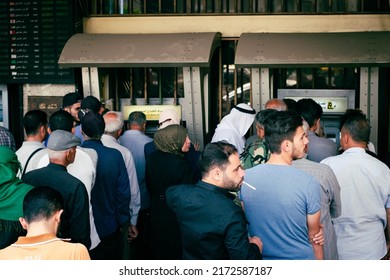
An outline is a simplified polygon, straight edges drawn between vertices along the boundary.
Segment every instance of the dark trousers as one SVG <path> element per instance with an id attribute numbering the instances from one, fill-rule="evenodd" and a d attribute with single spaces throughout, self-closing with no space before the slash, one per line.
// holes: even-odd
<path id="1" fill-rule="evenodd" d="M 90 250 L 90 256 L 92 260 L 121 260 L 122 258 L 122 251 L 123 247 L 122 236 L 121 230 L 118 228 L 114 233 L 104 238 L 101 238 L 101 242 L 94 249 Z"/>
<path id="2" fill-rule="evenodd" d="M 149 209 L 145 209 L 140 211 L 139 212 L 137 224 L 138 234 L 137 238 L 131 241 L 130 246 L 131 253 L 132 257 L 132 259 L 141 260 L 146 260 L 150 259 L 148 247 L 149 247 L 149 221 L 150 217 L 149 213 Z"/>

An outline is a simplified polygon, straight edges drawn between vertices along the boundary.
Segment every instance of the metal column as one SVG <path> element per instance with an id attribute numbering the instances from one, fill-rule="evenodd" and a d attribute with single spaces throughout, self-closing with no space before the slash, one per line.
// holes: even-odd
<path id="1" fill-rule="evenodd" d="M 186 122 L 186 126 L 188 130 L 188 134 L 192 142 L 196 142 L 199 143 L 200 147 L 204 147 L 204 120 L 202 96 L 202 87 L 203 83 L 201 79 L 200 68 L 198 67 L 183 67 L 184 93 L 185 93 L 184 104 L 182 104 L 184 112 Z"/>
<path id="2" fill-rule="evenodd" d="M 378 112 L 379 104 L 379 71 L 378 67 L 362 67 L 360 73 L 360 108 L 366 115 L 370 122 L 371 128 L 371 135 L 370 140 L 374 145 L 377 150 L 378 130 L 378 126 L 379 110 Z"/>
<path id="3" fill-rule="evenodd" d="M 256 111 L 257 112 L 264 109 L 265 108 L 265 104 L 271 97 L 270 87 L 269 68 L 252 68 L 251 74 L 252 90 L 252 106 Z"/>
<path id="4" fill-rule="evenodd" d="M 82 80 L 84 96 L 88 96 L 91 95 L 95 97 L 100 100 L 99 82 L 98 77 L 98 71 L 97 67 L 83 67 L 81 68 L 82 72 Z"/>

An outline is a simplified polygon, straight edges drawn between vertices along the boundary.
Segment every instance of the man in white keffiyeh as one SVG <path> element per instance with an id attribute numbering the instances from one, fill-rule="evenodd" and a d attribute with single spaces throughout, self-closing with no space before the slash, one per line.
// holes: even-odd
<path id="1" fill-rule="evenodd" d="M 224 117 L 218 125 L 212 138 L 211 142 L 224 141 L 234 145 L 237 149 L 238 153 L 241 154 L 245 145 L 245 135 L 250 127 L 253 123 L 255 118 L 256 111 L 250 106 L 244 103 L 240 103 L 231 109 L 230 113 Z"/>

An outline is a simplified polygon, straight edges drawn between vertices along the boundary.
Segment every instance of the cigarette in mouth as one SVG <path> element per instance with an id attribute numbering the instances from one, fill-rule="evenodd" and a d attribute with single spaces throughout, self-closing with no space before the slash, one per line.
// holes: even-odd
<path id="1" fill-rule="evenodd" d="M 243 182 L 243 183 L 254 190 L 255 190 L 257 189 L 253 186 L 244 181 Z"/>

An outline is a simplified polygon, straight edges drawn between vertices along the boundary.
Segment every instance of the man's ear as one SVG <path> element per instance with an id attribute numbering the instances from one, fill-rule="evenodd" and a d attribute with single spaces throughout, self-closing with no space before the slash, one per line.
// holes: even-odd
<path id="1" fill-rule="evenodd" d="M 321 120 L 319 117 L 315 122 L 314 124 L 313 131 L 315 131 L 319 128 L 321 127 L 320 119 Z"/>
<path id="2" fill-rule="evenodd" d="M 222 178 L 223 174 L 221 169 L 217 167 L 213 168 L 210 172 L 210 175 L 214 181 L 220 181 Z"/>
<path id="3" fill-rule="evenodd" d="M 42 125 L 39 129 L 40 134 L 45 135 L 46 135 L 47 131 L 47 126 Z"/>
<path id="4" fill-rule="evenodd" d="M 281 145 L 281 151 L 288 152 L 291 150 L 292 146 L 292 142 L 288 140 L 284 140 Z"/>
<path id="5" fill-rule="evenodd" d="M 349 134 L 344 132 L 343 135 L 342 140 L 344 145 L 348 144 L 350 141 L 350 136 Z"/>
<path id="6" fill-rule="evenodd" d="M 54 217 L 55 221 L 59 223 L 61 219 L 61 216 L 63 212 L 63 209 L 62 209 L 58 211 L 54 214 Z"/>
<path id="7" fill-rule="evenodd" d="M 28 224 L 26 220 L 22 217 L 20 217 L 19 220 L 20 224 L 22 225 L 23 229 L 27 230 L 28 226 Z"/>

